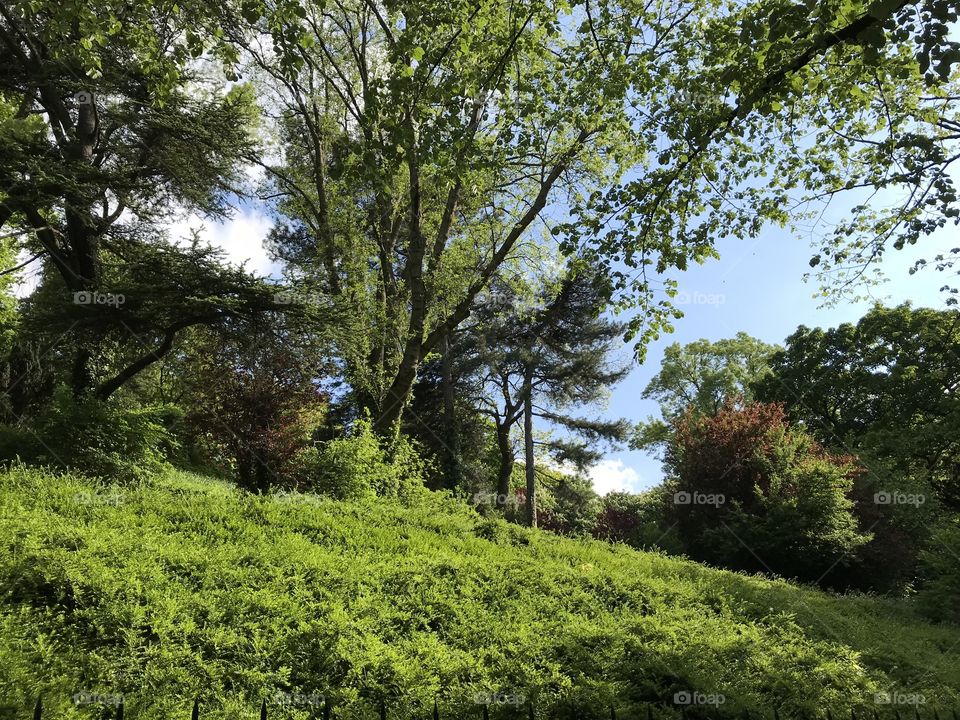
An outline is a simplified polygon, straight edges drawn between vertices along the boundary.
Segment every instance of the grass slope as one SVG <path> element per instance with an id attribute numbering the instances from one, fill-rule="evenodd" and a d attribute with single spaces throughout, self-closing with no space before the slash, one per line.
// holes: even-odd
<path id="1" fill-rule="evenodd" d="M 592 541 L 571 540 L 480 518 L 463 506 L 433 495 L 413 504 L 333 502 L 311 496 L 251 497 L 219 482 L 175 472 L 136 488 L 118 489 L 78 479 L 16 468 L 0 476 L 0 716 L 24 717 L 42 692 L 47 718 L 106 717 L 103 706 L 70 704 L 74 692 L 123 693 L 129 718 L 186 718 L 195 695 L 203 701 L 202 719 L 253 717 L 261 699 L 305 701 L 282 693 L 328 693 L 336 705 L 335 717 L 373 717 L 371 698 L 388 697 L 389 717 L 425 717 L 437 696 L 442 717 L 479 717 L 476 693 L 496 692 L 533 699 L 542 718 L 610 717 L 604 706 L 615 703 L 619 717 L 679 717 L 674 693 L 723 694 L 722 706 L 688 708 L 687 716 L 730 717 L 777 708 L 785 715 L 875 709 L 874 693 L 923 694 L 927 710 L 960 706 L 960 629 L 927 625 L 902 604 L 863 597 L 840 598 L 779 582 L 708 569 L 691 562 Z M 271 708 L 270 717 L 307 717 L 308 706 L 288 704 Z M 491 717 L 519 717 L 514 707 L 491 706 Z M 109 493 L 117 491 L 122 502 L 111 506 Z"/>

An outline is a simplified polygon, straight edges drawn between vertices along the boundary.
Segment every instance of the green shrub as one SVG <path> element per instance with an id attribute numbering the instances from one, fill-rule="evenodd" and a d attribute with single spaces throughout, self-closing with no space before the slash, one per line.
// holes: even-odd
<path id="1" fill-rule="evenodd" d="M 159 405 L 130 409 L 111 401 L 104 402 L 93 398 L 75 399 L 65 388 L 57 391 L 52 402 L 30 426 L 6 427 L 0 433 L 0 459 L 11 461 L 18 457 L 26 463 L 71 469 L 88 475 L 127 482 L 138 481 L 162 469 L 168 458 L 178 453 L 179 443 L 170 429 L 176 422 L 178 411 L 171 406 Z"/>
<path id="2" fill-rule="evenodd" d="M 541 528 L 569 535 L 584 535 L 590 533 L 595 523 L 600 507 L 600 502 L 590 479 L 582 475 L 570 474 L 546 467 L 537 469 L 538 479 L 540 486 L 538 502 L 538 521 Z"/>
<path id="3" fill-rule="evenodd" d="M 860 455 L 861 463 L 869 470 L 856 478 L 851 498 L 855 504 L 854 513 L 861 528 L 868 529 L 873 539 L 858 551 L 855 563 L 845 570 L 839 578 L 843 583 L 836 583 L 841 589 L 854 588 L 883 593 L 907 594 L 918 577 L 921 550 L 929 543 L 931 533 L 947 510 L 940 504 L 928 470 L 918 467 L 906 469 L 881 458 Z M 888 501 L 898 496 L 911 502 L 877 502 L 884 495 Z"/>
<path id="4" fill-rule="evenodd" d="M 303 452 L 299 472 L 308 487 L 315 492 L 339 499 L 355 499 L 367 496 L 375 496 L 407 498 L 423 490 L 425 463 L 412 443 L 402 433 L 389 448 L 374 432 L 368 419 L 361 419 L 355 422 L 348 436 L 332 440 Z"/>
<path id="5" fill-rule="evenodd" d="M 0 461 L 7 463 L 17 460 L 30 464 L 34 463 L 40 455 L 43 449 L 40 439 L 37 434 L 24 425 L 10 425 L 2 424 L 0 428 Z"/>

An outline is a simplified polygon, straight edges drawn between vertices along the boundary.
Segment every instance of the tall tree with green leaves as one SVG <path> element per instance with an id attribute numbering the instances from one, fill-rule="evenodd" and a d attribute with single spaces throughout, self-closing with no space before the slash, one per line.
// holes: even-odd
<path id="1" fill-rule="evenodd" d="M 248 87 L 238 85 L 227 90 L 222 73 L 203 73 L 203 55 L 229 65 L 236 60 L 236 49 L 224 43 L 217 16 L 225 6 L 196 0 L 131 3 L 109 0 L 92 5 L 34 0 L 13 0 L 0 6 L 0 139 L 5 151 L 0 167 L 0 228 L 17 234 L 24 248 L 55 270 L 61 307 L 70 307 L 66 314 L 94 319 L 104 308 L 83 300 L 121 292 L 111 284 L 121 282 L 125 263 L 149 262 L 138 249 L 162 241 L 163 229 L 174 211 L 194 211 L 218 219 L 229 212 L 231 193 L 241 181 L 238 159 L 253 147 L 254 108 Z M 70 381 L 76 394 L 85 393 L 104 379 L 102 348 L 96 346 L 95 337 L 68 326 L 66 335 L 74 346 Z M 142 353 L 127 367 L 128 373 L 153 362 L 183 323 L 185 312 L 175 323 L 156 324 L 147 338 L 127 337 Z"/>
<path id="2" fill-rule="evenodd" d="M 627 329 L 642 357 L 644 342 L 670 327 L 676 286 L 669 273 L 715 256 L 714 241 L 722 235 L 754 236 L 765 222 L 785 223 L 804 214 L 789 208 L 856 183 L 826 172 L 823 154 L 790 138 L 854 125 L 846 146 L 833 140 L 830 148 L 879 188 L 890 153 L 856 153 L 860 136 L 885 130 L 890 113 L 876 101 L 877 87 L 918 104 L 929 93 L 948 93 L 954 56 L 944 30 L 951 3 L 938 0 L 920 10 L 911 2 L 798 3 L 764 0 L 733 8 L 717 0 L 634 2 L 627 0 L 534 2 L 381 4 L 372 0 L 338 0 L 319 6 L 305 0 L 293 10 L 283 4 L 279 22 L 238 22 L 235 31 L 265 89 L 280 153 L 263 162 L 271 182 L 266 191 L 285 220 L 275 232 L 279 247 L 355 318 L 341 348 L 350 381 L 384 433 L 397 424 L 424 358 L 473 313 L 480 295 L 509 259 L 525 252 L 544 228 L 554 236 L 564 254 L 585 256 L 609 280 L 615 306 L 636 309 Z M 936 125 L 908 112 L 889 129 L 893 144 L 904 127 L 940 133 Z M 939 135 L 928 143 L 930 173 L 945 166 Z M 934 57 L 937 72 L 928 81 L 924 61 Z M 902 176 L 904 184 L 923 182 L 924 173 Z"/>

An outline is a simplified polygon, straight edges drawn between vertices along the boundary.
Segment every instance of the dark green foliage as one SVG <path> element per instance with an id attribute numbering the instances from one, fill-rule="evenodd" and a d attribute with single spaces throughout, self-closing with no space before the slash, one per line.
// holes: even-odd
<path id="1" fill-rule="evenodd" d="M 226 7 L 190 0 L 161 9 L 150 3 L 105 2 L 93 13 L 68 3 L 16 1 L 0 17 L 0 58 L 6 71 L 0 80 L 0 136 L 6 152 L 0 167 L 0 229 L 13 230 L 20 246 L 43 264 L 45 288 L 31 300 L 40 331 L 50 334 L 60 356 L 57 381 L 69 383 L 76 394 L 92 391 L 104 400 L 169 352 L 179 332 L 196 324 L 216 325 L 227 316 L 270 308 L 270 290 L 241 270 L 222 267 L 222 258 L 207 249 L 172 247 L 166 237 L 173 214 L 191 211 L 213 218 L 224 218 L 244 180 L 239 161 L 254 149 L 255 100 L 249 85 L 224 86 L 222 79 L 202 75 L 193 60 L 207 50 L 229 65 L 237 51 L 224 45 L 219 19 Z M 109 302 L 89 301 L 97 297 L 111 298 Z"/>
<path id="2" fill-rule="evenodd" d="M 485 520 L 460 504 L 431 495 L 407 506 L 379 499 L 339 503 L 311 495 L 256 496 L 215 481 L 177 472 L 129 489 L 17 468 L 0 476 L 0 695 L 25 718 L 40 694 L 50 718 L 89 718 L 68 699 L 81 688 L 123 694 L 127 716 L 147 720 L 187 718 L 195 698 L 200 698 L 200 720 L 246 718 L 267 698 L 270 719 L 305 720 L 304 708 L 269 703 L 277 692 L 323 694 L 332 700 L 337 719 L 370 720 L 382 697 L 396 720 L 427 717 L 437 698 L 441 717 L 479 717 L 477 693 L 519 693 L 534 700 L 540 717 L 602 720 L 614 703 L 620 717 L 644 717 L 648 700 L 659 720 L 677 719 L 672 695 L 679 691 L 722 692 L 727 698 L 715 717 L 731 719 L 777 706 L 783 716 L 832 710 L 837 718 L 874 708 L 874 693 L 903 686 L 924 694 L 930 707 L 949 707 L 960 701 L 957 629 L 925 625 L 904 604 L 861 597 L 840 598 L 778 582 L 704 568 L 695 563 Z M 490 705 L 491 720 L 520 717 L 524 707 Z M 76 501 L 107 498 L 119 492 L 118 504 Z"/>
<path id="3" fill-rule="evenodd" d="M 594 489 L 591 480 L 586 476 L 562 472 L 546 468 L 537 468 L 537 476 L 539 488 L 539 498 L 538 509 L 539 513 L 538 526 L 551 531 L 572 535 L 580 535 L 589 534 L 593 528 L 601 505 L 601 501 Z"/>
<path id="4" fill-rule="evenodd" d="M 626 420 L 584 417 L 579 410 L 601 403 L 630 370 L 615 355 L 624 327 L 604 314 L 607 298 L 599 276 L 578 262 L 571 262 L 553 284 L 543 279 L 528 287 L 497 281 L 475 312 L 475 323 L 459 333 L 450 351 L 456 359 L 451 370 L 477 409 L 494 423 L 499 465 L 496 488 L 499 497 L 508 496 L 517 454 L 513 438 L 514 426 L 522 424 L 527 524 L 537 524 L 536 455 L 542 455 L 581 470 L 603 457 L 603 446 L 625 441 L 628 430 Z M 549 424 L 557 433 L 534 437 L 534 418 Z"/>
<path id="5" fill-rule="evenodd" d="M 8 462 L 18 458 L 26 462 L 73 470 L 91 476 L 122 482 L 140 481 L 163 468 L 166 462 L 177 455 L 180 447 L 173 429 L 182 419 L 180 411 L 172 406 L 127 407 L 115 402 L 105 402 L 90 398 L 77 400 L 63 387 L 55 396 L 54 400 L 30 425 L 2 426 L 0 433 L 0 458 Z"/>
<path id="6" fill-rule="evenodd" d="M 414 390 L 409 412 L 405 414 L 402 432 L 415 439 L 427 457 L 431 458 L 430 471 L 426 479 L 428 487 L 473 493 L 489 489 L 492 480 L 496 475 L 499 461 L 493 421 L 477 410 L 472 400 L 475 390 L 472 380 L 461 375 L 455 364 L 451 361 L 449 381 L 444 374 L 444 359 L 438 355 L 428 358 L 423 367 Z M 445 397 L 447 382 L 452 403 L 447 407 Z"/>
<path id="7" fill-rule="evenodd" d="M 231 471 L 241 487 L 258 493 L 295 482 L 298 456 L 309 447 L 314 432 L 325 415 L 328 397 L 319 387 L 328 365 L 317 337 L 306 333 L 287 317 L 270 322 L 233 322 L 228 326 L 229 332 L 217 332 L 204 328 L 192 333 L 165 369 L 172 372 L 181 403 L 187 408 L 186 419 L 192 438 L 191 449 L 205 465 Z"/>
<path id="8" fill-rule="evenodd" d="M 512 397 L 505 408 L 497 408 L 504 422 L 511 424 L 521 419 L 526 395 L 533 397 L 533 416 L 552 423 L 564 434 L 555 438 L 537 439 L 541 452 L 583 468 L 603 457 L 598 447 L 605 441 L 615 443 L 626 438 L 626 421 L 586 418 L 572 410 L 602 402 L 613 387 L 626 377 L 630 367 L 616 357 L 625 326 L 604 315 L 607 299 L 599 278 L 588 269 L 573 263 L 558 280 L 555 288 L 548 283 L 537 287 L 536 296 L 526 306 L 522 294 L 504 285 L 496 284 L 491 295 L 492 306 L 480 309 L 473 337 L 467 337 L 469 361 L 484 374 L 489 400 L 480 407 L 488 407 L 507 397 Z"/>
<path id="9" fill-rule="evenodd" d="M 916 577 L 919 550 L 931 542 L 930 531 L 945 513 L 948 520 L 960 505 L 960 361 L 960 312 L 915 308 L 907 304 L 892 308 L 875 306 L 859 322 L 826 329 L 800 327 L 770 361 L 774 374 L 755 384 L 758 397 L 784 403 L 793 421 L 801 421 L 822 444 L 843 453 L 857 452 L 865 471 L 856 481 L 854 495 L 860 526 L 873 534 L 874 539 L 861 549 L 847 581 L 858 587 L 886 591 L 903 589 Z M 922 504 L 878 504 L 874 498 L 877 493 L 895 493 L 922 498 Z"/>
<path id="10" fill-rule="evenodd" d="M 954 518 L 943 523 L 933 532 L 928 546 L 921 554 L 921 572 L 924 579 L 917 599 L 924 614 L 936 621 L 960 624 L 960 520 Z"/>
<path id="11" fill-rule="evenodd" d="M 654 550 L 659 549 L 676 554 L 683 553 L 683 546 L 669 517 L 669 508 L 672 497 L 665 488 L 661 487 L 639 494 L 620 492 L 609 493 L 600 499 L 601 507 L 592 532 L 594 537 L 614 542 L 621 542 L 636 548 Z"/>
<path id="12" fill-rule="evenodd" d="M 864 454 L 859 461 L 865 470 L 856 477 L 850 497 L 854 503 L 854 513 L 861 529 L 872 535 L 872 539 L 857 551 L 855 562 L 837 578 L 840 586 L 870 591 L 899 593 L 908 592 L 918 577 L 918 557 L 920 550 L 930 542 L 931 530 L 949 514 L 939 502 L 924 473 L 913 475 L 899 470 L 890 462 Z M 894 496 L 911 502 L 878 502 L 878 497 L 888 498 Z"/>

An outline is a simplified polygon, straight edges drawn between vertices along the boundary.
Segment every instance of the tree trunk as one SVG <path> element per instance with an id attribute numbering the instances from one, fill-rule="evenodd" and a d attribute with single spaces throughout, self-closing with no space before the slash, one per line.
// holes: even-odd
<path id="1" fill-rule="evenodd" d="M 63 276 L 66 286 L 74 292 L 96 292 L 100 282 L 100 239 L 92 211 L 94 200 L 88 188 L 71 189 L 65 196 L 65 232 L 70 252 L 66 261 L 68 272 Z M 99 132 L 99 120 L 94 99 L 91 93 L 89 102 L 79 104 L 74 143 L 67 149 L 66 154 L 76 161 L 85 164 L 92 164 Z M 71 380 L 72 390 L 75 397 L 79 397 L 92 388 L 93 382 L 92 364 L 97 342 L 81 337 L 74 359 Z"/>
<path id="2" fill-rule="evenodd" d="M 272 478 L 272 474 L 266 463 L 265 459 L 258 456 L 256 457 L 255 478 L 255 485 L 257 494 L 268 494 L 270 487 Z"/>
<path id="3" fill-rule="evenodd" d="M 526 493 L 526 512 L 527 522 L 530 527 L 537 527 L 537 507 L 534 452 L 533 431 L 532 382 L 532 373 L 527 369 L 524 378 L 523 392 L 524 398 L 524 442 Z"/>
<path id="4" fill-rule="evenodd" d="M 236 455 L 238 485 L 245 490 L 250 491 L 253 485 L 252 476 L 253 472 L 251 452 L 247 447 L 238 448 Z"/>
<path id="5" fill-rule="evenodd" d="M 427 308 L 426 287 L 423 275 L 426 244 L 421 225 L 421 196 L 419 167 L 414 133 L 411 127 L 412 146 L 408 151 L 408 165 L 410 180 L 410 233 L 408 253 L 404 273 L 409 294 L 410 314 L 407 331 L 407 337 L 398 369 L 384 399 L 380 413 L 374 424 L 375 431 L 383 437 L 391 437 L 396 433 L 401 416 L 410 398 L 422 358 L 424 347 Z"/>
<path id="6" fill-rule="evenodd" d="M 92 388 L 93 382 L 93 375 L 91 369 L 92 353 L 89 347 L 80 347 L 76 351 L 72 368 L 71 377 L 71 387 L 74 398 L 79 398 L 84 395 Z"/>
<path id="7" fill-rule="evenodd" d="M 500 456 L 500 464 L 497 488 L 497 494 L 496 505 L 502 509 L 506 504 L 511 492 L 511 478 L 515 462 L 515 458 L 510 440 L 510 425 L 505 422 L 497 425 L 497 443 Z"/>
<path id="8" fill-rule="evenodd" d="M 457 424 L 453 375 L 452 360 L 448 333 L 444 335 L 442 343 L 442 372 L 444 432 L 447 459 L 446 466 L 446 474 L 444 486 L 450 489 L 460 488 L 462 484 L 462 474 L 459 430 Z"/>

